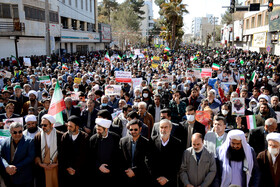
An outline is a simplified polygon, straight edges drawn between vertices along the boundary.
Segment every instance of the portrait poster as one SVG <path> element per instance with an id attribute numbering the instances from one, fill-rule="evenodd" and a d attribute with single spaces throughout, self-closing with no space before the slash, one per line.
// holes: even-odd
<path id="1" fill-rule="evenodd" d="M 232 98 L 231 102 L 232 104 L 232 115 L 236 115 L 240 116 L 238 115 L 242 116 L 245 115 L 245 99 L 243 98 Z"/>

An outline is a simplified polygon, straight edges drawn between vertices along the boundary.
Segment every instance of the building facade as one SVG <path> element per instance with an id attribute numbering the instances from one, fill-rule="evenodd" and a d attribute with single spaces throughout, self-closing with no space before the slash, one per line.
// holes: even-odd
<path id="1" fill-rule="evenodd" d="M 152 0 L 146 0 L 144 2 L 144 6 L 140 9 L 145 12 L 145 14 L 141 16 L 144 18 L 141 22 L 140 30 L 141 30 L 142 37 L 149 37 L 147 36 L 154 34 L 149 32 L 153 29 L 154 24 L 153 17 L 153 5 Z"/>
<path id="2" fill-rule="evenodd" d="M 97 0 L 48 0 L 49 4 L 49 8 L 50 26 L 49 24 L 51 53 L 61 54 L 65 53 L 84 52 L 104 49 L 106 44 L 111 41 L 111 36 L 109 40 L 101 37 L 105 35 L 111 35 L 111 29 L 106 28 L 103 26 L 98 27 L 97 16 Z M 2 50 L 0 50 L 0 57 L 19 56 L 42 55 L 46 55 L 46 45 L 45 38 L 46 34 L 45 19 L 45 0 L 1 0 L 0 5 L 0 46 Z"/>

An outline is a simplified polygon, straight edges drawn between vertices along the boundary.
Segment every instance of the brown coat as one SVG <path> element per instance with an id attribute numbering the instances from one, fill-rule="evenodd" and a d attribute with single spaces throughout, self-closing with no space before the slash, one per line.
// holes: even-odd
<path id="1" fill-rule="evenodd" d="M 260 187 L 280 187 L 280 177 L 279 179 L 280 173 L 280 156 L 277 157 L 274 166 L 273 164 L 271 154 L 266 150 L 261 152 L 258 154 L 257 159 L 261 173 L 261 178 Z"/>
<path id="2" fill-rule="evenodd" d="M 154 124 L 154 119 L 152 115 L 148 112 L 146 112 L 143 117 L 143 123 L 147 125 L 148 127 L 148 138 L 149 140 L 151 136 L 151 132 Z M 141 119 L 141 116 L 139 112 L 138 113 Z"/>
<path id="3" fill-rule="evenodd" d="M 36 168 L 35 166 L 36 172 L 35 170 L 36 184 L 37 182 L 36 186 L 38 186 L 42 187 L 46 186 L 45 181 L 45 174 L 44 169 L 39 166 L 38 163 L 41 162 L 42 162 L 41 157 L 41 132 L 40 132 L 36 134 L 34 138 L 35 150 L 35 160 Z M 60 162 L 61 158 L 61 140 L 63 133 L 59 131 L 56 130 L 57 136 L 57 144 L 58 158 L 57 156 L 58 163 Z M 60 164 L 58 164 L 58 176 L 62 175 L 60 173 Z M 58 181 L 59 183 L 61 182 L 59 181 Z M 58 178 L 60 178 L 59 176 Z"/>

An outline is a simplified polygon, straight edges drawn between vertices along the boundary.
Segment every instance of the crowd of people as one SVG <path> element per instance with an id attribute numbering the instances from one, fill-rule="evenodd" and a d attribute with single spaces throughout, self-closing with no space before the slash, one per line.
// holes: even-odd
<path id="1" fill-rule="evenodd" d="M 21 57 L 17 62 L 9 58 L 1 59 L 0 88 L 0 136 L 8 130 L 11 134 L 0 139 L 1 159 L 0 164 L 1 186 L 14 187 L 30 187 L 113 186 L 135 187 L 139 186 L 192 187 L 250 187 L 280 187 L 280 135 L 279 131 L 280 109 L 279 99 L 280 95 L 280 68 L 279 57 L 267 54 L 230 48 L 208 48 L 197 45 L 187 45 L 175 51 L 165 48 L 150 48 L 120 52 L 108 50 L 83 54 L 67 54 L 60 57 L 55 55 L 51 57 L 37 56 L 30 57 L 31 66 L 26 67 Z M 51 101 L 55 98 L 54 93 L 59 86 L 66 107 L 61 114 L 64 123 L 58 123 L 58 117 L 49 113 Z M 131 72 L 131 82 L 116 81 L 116 71 Z M 121 90 L 115 94 L 106 95 L 106 85 L 121 85 Z M 40 80 L 42 76 L 48 76 L 50 83 Z M 139 85 L 132 81 L 133 78 L 142 78 Z M 210 70 L 210 74 L 203 75 L 204 69 Z M 203 119 L 199 118 L 199 114 L 203 114 Z M 244 110 L 243 114 L 238 112 Z"/>

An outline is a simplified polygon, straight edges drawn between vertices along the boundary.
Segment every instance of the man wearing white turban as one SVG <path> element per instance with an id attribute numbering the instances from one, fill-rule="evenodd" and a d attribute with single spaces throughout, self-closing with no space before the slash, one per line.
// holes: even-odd
<path id="1" fill-rule="evenodd" d="M 90 164 L 91 172 L 89 172 L 90 179 L 93 179 L 95 186 L 109 187 L 114 186 L 118 186 L 119 175 L 120 167 L 119 168 L 120 156 L 119 143 L 120 137 L 116 134 L 114 132 L 110 132 L 109 129 L 113 120 L 109 111 L 105 109 L 106 110 L 101 110 L 97 113 L 97 117 L 95 121 L 96 125 L 96 133 L 90 138 L 89 143 L 89 152 Z"/>
<path id="2" fill-rule="evenodd" d="M 29 101 L 28 101 L 24 103 L 22 108 L 23 110 L 22 115 L 24 116 L 28 114 L 28 108 L 30 107 L 34 107 L 35 111 L 34 109 L 34 115 L 36 115 L 37 117 L 38 113 L 38 107 L 43 106 L 42 103 L 37 100 L 38 94 L 35 90 L 30 90 L 28 93 Z"/>
<path id="3" fill-rule="evenodd" d="M 219 187 L 227 187 L 231 185 L 235 186 L 246 187 L 258 187 L 260 179 L 260 173 L 254 150 L 247 144 L 245 136 L 243 131 L 239 130 L 232 130 L 228 133 L 226 141 L 222 145 L 218 151 L 217 174 L 212 186 Z"/>
<path id="4" fill-rule="evenodd" d="M 280 133 L 271 133 L 266 136 L 266 140 L 268 145 L 268 149 L 259 153 L 257 160 L 258 161 L 261 173 L 261 178 L 260 185 L 261 187 L 263 186 L 276 187 L 280 186 L 280 177 L 279 179 L 280 173 L 280 159 L 279 155 L 280 145 Z"/>

